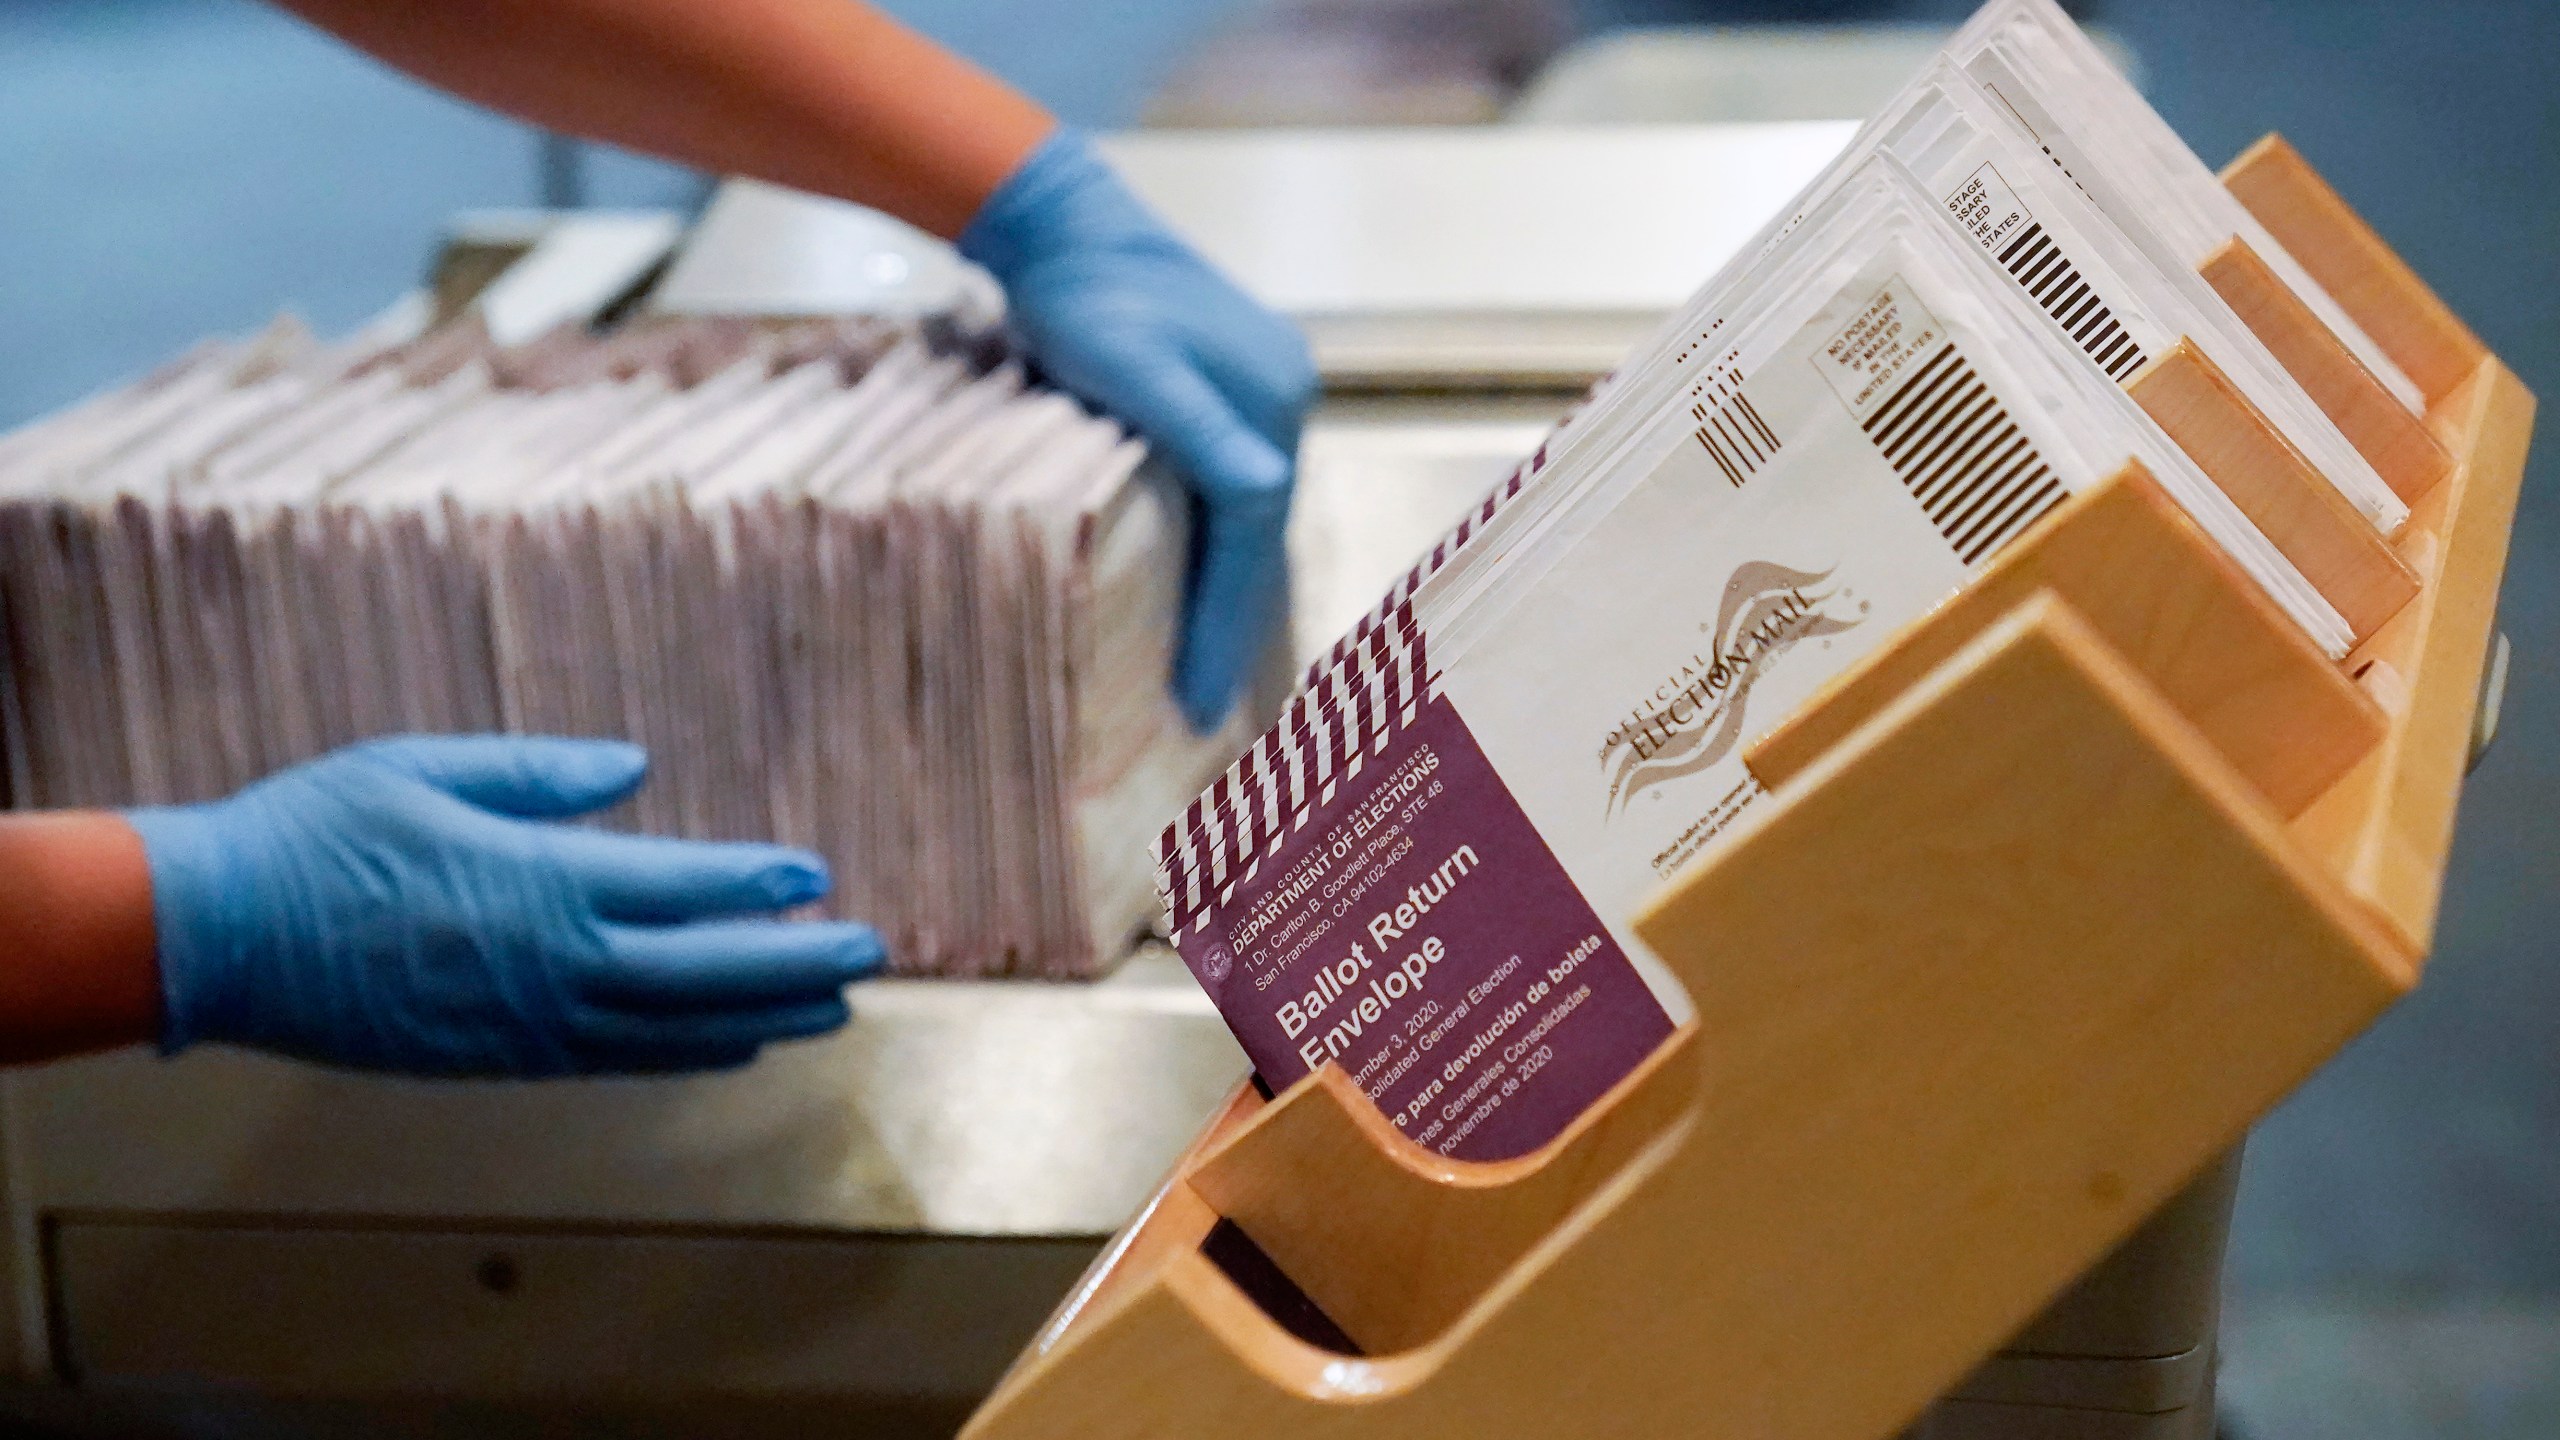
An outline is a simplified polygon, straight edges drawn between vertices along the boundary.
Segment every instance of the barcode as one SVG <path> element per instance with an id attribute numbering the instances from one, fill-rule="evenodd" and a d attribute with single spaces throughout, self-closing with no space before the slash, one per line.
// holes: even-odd
<path id="1" fill-rule="evenodd" d="M 2121 381 L 2146 361 L 2141 349 L 2040 225 L 2033 222 L 1999 254 L 1999 263 L 2026 288 L 2031 296 L 2111 378 Z"/>
<path id="2" fill-rule="evenodd" d="M 1712 409 L 1703 401 L 1691 404 L 1692 416 L 1699 422 L 1693 434 L 1716 462 L 1730 483 L 1739 489 L 1779 449 L 1780 441 L 1746 396 L 1737 390 L 1730 399 Z"/>
<path id="3" fill-rule="evenodd" d="M 1944 346 L 1862 426 L 1965 565 L 1971 565 L 2017 534 L 2064 498 L 2065 488 L 1953 343 Z"/>

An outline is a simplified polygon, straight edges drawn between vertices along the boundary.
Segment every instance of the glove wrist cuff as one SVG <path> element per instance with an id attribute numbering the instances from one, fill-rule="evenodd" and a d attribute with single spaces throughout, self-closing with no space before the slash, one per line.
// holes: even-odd
<path id="1" fill-rule="evenodd" d="M 240 931 L 232 910 L 241 897 L 229 877 L 228 844 L 209 807 L 150 807 L 127 812 L 124 818 L 141 838 L 148 867 L 160 991 L 159 1049 L 171 1056 L 200 1041 L 223 1038 L 222 1021 L 235 964 L 223 938 Z"/>
<path id="2" fill-rule="evenodd" d="M 1040 145 L 988 198 L 955 242 L 960 253 L 1007 285 L 1025 268 L 1076 243 L 1103 238 L 1146 235 L 1160 228 L 1082 132 L 1063 126 Z"/>

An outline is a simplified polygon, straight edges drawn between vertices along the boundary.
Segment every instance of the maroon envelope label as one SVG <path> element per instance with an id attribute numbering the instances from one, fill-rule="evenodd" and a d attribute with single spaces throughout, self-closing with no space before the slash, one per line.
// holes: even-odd
<path id="1" fill-rule="evenodd" d="M 1520 1155 L 1551 1139 L 1670 1036 L 1672 1022 L 1512 796 L 1448 699 L 1435 696 L 1253 866 L 1248 876 L 1206 904 L 1206 924 L 1179 927 L 1176 946 L 1224 1015 L 1261 1075 L 1276 1091 L 1327 1063 L 1339 1064 L 1405 1135 L 1444 1156 L 1481 1161 Z"/>

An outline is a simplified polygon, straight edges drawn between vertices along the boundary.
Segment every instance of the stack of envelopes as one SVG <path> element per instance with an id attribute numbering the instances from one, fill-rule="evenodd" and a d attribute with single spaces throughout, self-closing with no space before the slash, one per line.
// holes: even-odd
<path id="1" fill-rule="evenodd" d="M 0 603 L 6 603 L 5 727 L 8 793 L 20 808 L 182 802 L 213 797 L 343 743 L 392 732 L 494 730 L 630 737 L 652 750 L 652 780 L 606 824 L 705 838 L 770 838 L 819 850 L 839 877 L 825 909 L 877 923 L 905 972 L 1080 978 L 1112 961 L 1155 913 L 1144 838 L 1236 750 L 1245 732 L 1194 738 L 1165 694 L 1188 522 L 1182 501 L 1124 432 L 973 345 L 877 323 L 683 321 L 498 349 L 468 322 L 403 340 L 322 345 L 288 322 L 244 343 L 209 343 L 141 381 L 0 439 Z"/>
<path id="2" fill-rule="evenodd" d="M 2368 370 L 2383 404 L 2415 407 L 2417 391 L 2241 208 L 2050 0 L 1993 0 L 1804 193 L 1702 288 L 1337 645 L 1276 723 L 1158 841 L 1159 877 L 1177 946 L 1272 1086 L 1338 1063 L 1411 1138 L 1448 1156 L 1491 1160 L 1535 1149 L 1651 1053 L 1688 1011 L 1687 996 L 1645 949 L 1629 922 L 1655 889 L 1762 812 L 1744 750 L 1853 663 L 1966 585 L 1981 566 L 2068 497 L 2137 464 L 2327 656 L 2340 658 L 2377 620 L 2335 573 L 2306 573 L 2123 387 L 2168 352 L 2212 369 L 2337 493 L 2322 511 L 2383 536 L 2407 519 L 2405 500 L 2197 270 L 2237 235 Z"/>

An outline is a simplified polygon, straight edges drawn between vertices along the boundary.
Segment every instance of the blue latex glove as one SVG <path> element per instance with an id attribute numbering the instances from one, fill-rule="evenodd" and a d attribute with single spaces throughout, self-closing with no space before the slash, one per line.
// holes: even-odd
<path id="1" fill-rule="evenodd" d="M 962 253 L 991 272 L 1006 290 L 1012 322 L 1051 381 L 1131 425 L 1169 459 L 1192 487 L 1194 537 L 1173 687 L 1190 723 L 1203 733 L 1215 727 L 1250 677 L 1283 609 L 1287 578 L 1283 545 L 1298 434 L 1317 379 L 1305 342 L 1292 325 L 1257 304 L 1173 235 L 1121 182 L 1080 134 L 1064 129 L 1045 142 L 989 199 L 958 241 Z"/>
<path id="2" fill-rule="evenodd" d="M 882 968 L 882 945 L 866 926 L 737 918 L 803 904 L 825 893 L 829 877 L 816 855 L 769 844 L 710 844 L 619 834 L 543 822 L 597 810 L 630 795 L 645 775 L 645 752 L 621 742 L 487 736 L 381 740 L 341 750 L 203 806 L 132 811 L 151 871 L 164 1002 L 163 1051 L 216 1040 L 349 1067 L 451 1077 L 666 1072 L 744 1064 L 766 1043 L 832 1031 L 849 1018 L 843 987 Z"/>

